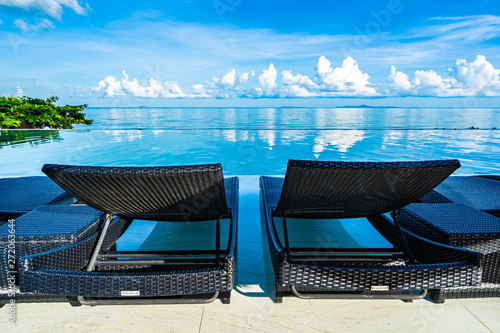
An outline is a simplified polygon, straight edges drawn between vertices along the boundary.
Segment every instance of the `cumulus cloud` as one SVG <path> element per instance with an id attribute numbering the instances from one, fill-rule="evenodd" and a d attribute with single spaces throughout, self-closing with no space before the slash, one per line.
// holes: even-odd
<path id="1" fill-rule="evenodd" d="M 22 88 L 19 86 L 17 86 L 16 89 L 16 95 L 17 97 L 21 97 L 25 95 Z"/>
<path id="2" fill-rule="evenodd" d="M 178 85 L 177 83 L 168 81 L 163 83 L 152 78 L 151 78 L 144 84 L 139 82 L 136 78 L 130 79 L 124 70 L 123 73 L 123 78 L 119 80 L 112 76 L 110 76 L 99 82 L 98 86 L 97 86 L 92 89 L 95 94 L 102 97 L 114 97 L 128 95 L 141 98 L 181 98 L 192 97 L 184 93 Z"/>
<path id="3" fill-rule="evenodd" d="M 113 97 L 126 95 L 122 89 L 122 86 L 120 81 L 118 81 L 115 77 L 111 76 L 109 76 L 99 82 L 98 86 L 97 86 L 91 89 L 95 92 L 95 93 L 103 97 Z"/>
<path id="4" fill-rule="evenodd" d="M 246 73 L 241 74 L 239 77 L 239 82 L 245 84 L 247 83 L 249 77 L 249 73 L 246 72 Z"/>
<path id="5" fill-rule="evenodd" d="M 264 69 L 261 75 L 259 75 L 258 79 L 262 87 L 262 91 L 265 96 L 272 96 L 276 94 L 275 90 L 277 87 L 277 71 L 274 66 L 272 62 L 266 71 Z"/>
<path id="6" fill-rule="evenodd" d="M 72 9 L 76 13 L 82 15 L 86 15 L 88 10 L 88 3 L 84 9 L 77 0 L 0 0 L 0 5 L 1 5 L 23 9 L 27 11 L 32 10 L 38 10 L 51 17 L 61 20 L 63 12 L 63 6 Z"/>
<path id="7" fill-rule="evenodd" d="M 478 54 L 474 62 L 469 63 L 464 59 L 457 59 L 454 67 L 449 70 L 454 76 L 458 83 L 462 83 L 465 89 L 469 89 L 478 93 L 478 95 L 487 96 L 498 95 L 500 92 L 500 79 L 499 81 L 500 70 L 494 68 L 492 64 L 487 61 L 485 56 Z"/>
<path id="8" fill-rule="evenodd" d="M 293 75 L 291 71 L 287 70 L 283 70 L 281 74 L 284 86 L 281 90 L 280 97 L 314 97 L 319 95 L 315 92 L 309 91 L 312 89 L 319 89 L 319 87 L 307 76 L 299 74 Z"/>
<path id="9" fill-rule="evenodd" d="M 232 70 L 221 77 L 213 77 L 212 81 L 208 81 L 203 85 L 196 85 L 198 86 L 202 86 L 204 93 L 211 97 L 220 98 L 228 98 L 233 97 L 239 89 L 237 86 L 237 83 L 242 83 L 246 84 L 248 79 L 249 73 L 244 73 L 240 75 L 237 80 L 236 70 L 233 68 Z"/>
<path id="10" fill-rule="evenodd" d="M 25 22 L 24 20 L 20 19 L 16 19 L 14 22 L 15 27 L 25 32 L 39 31 L 44 30 L 50 30 L 55 28 L 54 24 L 50 21 L 47 19 L 40 19 L 38 24 L 31 24 L 31 25 Z"/>
<path id="11" fill-rule="evenodd" d="M 316 87 L 316 84 L 307 76 L 306 76 L 299 74 L 293 75 L 291 70 L 285 70 L 283 71 L 282 72 L 282 82 L 286 85 L 301 85 L 311 87 Z"/>
<path id="12" fill-rule="evenodd" d="M 392 66 L 388 79 L 391 89 L 387 95 L 414 96 L 457 97 L 478 96 L 500 96 L 500 70 L 494 68 L 494 66 L 486 60 L 485 56 L 478 55 L 474 61 L 469 63 L 464 59 L 457 59 L 454 66 L 448 69 L 449 77 L 444 78 L 433 70 L 424 71 L 419 69 L 415 71 L 413 80 L 409 81 L 409 76 Z"/>
<path id="13" fill-rule="evenodd" d="M 236 71 L 234 68 L 233 69 L 222 77 L 220 81 L 223 85 L 233 86 L 235 85 Z"/>
<path id="14" fill-rule="evenodd" d="M 344 59 L 341 66 L 334 68 L 329 60 L 322 56 L 318 59 L 315 76 L 311 77 L 288 70 L 278 71 L 272 63 L 257 76 L 253 70 L 239 75 L 235 68 L 220 77 L 213 77 L 211 81 L 191 84 L 192 92 L 184 92 L 176 82 L 167 81 L 163 83 L 152 78 L 144 82 L 131 78 L 123 70 L 123 79 L 108 76 L 92 89 L 97 96 L 112 97 L 128 95 L 134 97 L 149 98 L 294 98 L 329 97 L 357 97 L 361 98 L 403 96 L 446 97 L 485 96 L 500 96 L 500 70 L 495 68 L 484 56 L 478 55 L 474 61 L 468 62 L 463 59 L 458 59 L 453 67 L 448 69 L 447 77 L 433 70 L 416 70 L 412 78 L 392 65 L 387 80 L 389 84 L 386 89 L 379 84 L 376 89 L 369 79 L 369 75 L 361 71 L 356 61 L 351 56 Z"/>
<path id="15" fill-rule="evenodd" d="M 391 71 L 388 80 L 390 83 L 392 89 L 399 92 L 409 92 L 411 88 L 411 84 L 409 80 L 409 76 L 402 72 L 396 70 L 398 69 L 394 66 L 391 66 Z"/>
<path id="16" fill-rule="evenodd" d="M 265 97 L 288 97 L 292 98 L 297 97 L 371 97 L 380 95 L 369 81 L 369 75 L 360 70 L 356 61 L 352 57 L 347 57 L 343 62 L 341 67 L 333 68 L 329 60 L 321 56 L 316 67 L 316 77 L 312 79 L 306 75 L 298 73 L 294 74 L 289 70 L 283 70 L 281 73 L 281 81 L 283 85 L 279 85 L 277 81 L 278 76 L 278 72 L 271 62 L 268 69 L 263 71 L 258 80 L 261 85 L 245 93 L 241 96 L 254 98 Z"/>
<path id="17" fill-rule="evenodd" d="M 368 97 L 377 96 L 378 94 L 369 81 L 369 75 L 361 71 L 356 61 L 350 56 L 343 60 L 341 67 L 332 68 L 330 61 L 323 56 L 321 56 L 318 61 L 317 66 L 317 72 L 319 79 L 320 86 L 323 91 L 322 96 L 343 96 Z"/>

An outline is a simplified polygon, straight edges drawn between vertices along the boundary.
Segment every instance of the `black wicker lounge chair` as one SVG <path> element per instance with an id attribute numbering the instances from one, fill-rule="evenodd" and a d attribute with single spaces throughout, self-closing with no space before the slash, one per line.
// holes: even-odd
<path id="1" fill-rule="evenodd" d="M 483 270 L 482 282 L 479 286 L 444 288 L 430 291 L 430 298 L 437 303 L 442 303 L 445 299 L 456 298 L 467 298 L 500 297 L 500 218 L 491 215 L 462 204 L 423 204 L 415 203 L 402 208 L 399 220 L 402 227 L 425 238 L 441 243 L 483 253 L 481 264 Z"/>
<path id="2" fill-rule="evenodd" d="M 5 221 L 16 218 L 32 210 L 37 207 L 47 204 L 55 200 L 61 200 L 68 197 L 64 190 L 47 177 L 21 177 L 17 178 L 8 178 L 0 180 L 0 221 Z"/>
<path id="3" fill-rule="evenodd" d="M 56 250 L 21 258 L 19 262 L 21 291 L 72 296 L 77 296 L 82 304 L 140 304 L 163 303 L 195 303 L 210 302 L 219 297 L 228 304 L 234 278 L 236 240 L 238 181 L 236 177 L 223 179 L 221 164 L 162 167 L 105 167 L 45 165 L 42 170 L 57 183 L 80 201 L 106 214 L 106 219 L 102 232 L 93 235 L 75 244 Z M 182 250 L 142 252 L 127 252 L 113 251 L 112 244 L 116 237 L 108 235 L 107 229 L 114 216 L 130 221 L 134 219 L 142 220 L 192 222 L 211 221 L 217 230 L 213 250 Z M 228 231 L 227 249 L 221 249 L 221 227 Z"/>
<path id="4" fill-rule="evenodd" d="M 53 204 L 41 206 L 8 223 L 0 226 L 0 304 L 8 303 L 11 298 L 19 302 L 69 301 L 67 297 L 61 296 L 19 291 L 19 282 L 17 271 L 16 261 L 21 257 L 61 248 L 83 240 L 95 233 L 101 228 L 104 221 L 104 214 L 84 205 L 72 206 L 60 202 Z M 126 220 L 116 219 L 110 227 L 114 235 L 120 235 L 128 225 Z"/>
<path id="5" fill-rule="evenodd" d="M 283 296 L 291 293 L 302 298 L 393 298 L 409 300 L 425 297 L 426 289 L 445 287 L 478 285 L 481 279 L 480 253 L 455 248 L 433 242 L 401 229 L 398 223 L 399 209 L 417 199 L 441 182 L 460 166 L 458 160 L 386 163 L 382 162 L 329 162 L 289 160 L 285 178 L 260 177 L 267 235 L 276 279 L 276 301 L 281 302 Z M 371 223 L 394 247 L 388 248 L 300 248 L 289 242 L 286 219 L 330 219 L 367 217 Z M 278 236 L 275 219 L 281 219 L 283 234 Z M 390 212 L 393 220 L 379 214 Z"/>
<path id="6" fill-rule="evenodd" d="M 455 203 L 464 204 L 469 206 L 486 212 L 495 216 L 500 217 L 500 176 L 451 176 L 434 189 L 422 197 L 420 201 L 424 203 Z"/>

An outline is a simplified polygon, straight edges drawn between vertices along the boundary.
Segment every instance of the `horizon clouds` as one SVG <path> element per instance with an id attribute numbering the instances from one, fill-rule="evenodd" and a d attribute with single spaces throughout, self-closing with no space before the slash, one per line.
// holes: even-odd
<path id="1" fill-rule="evenodd" d="M 334 68 L 329 60 L 324 56 L 320 56 L 315 69 L 316 73 L 314 78 L 287 70 L 278 71 L 272 63 L 257 76 L 254 71 L 238 73 L 235 68 L 220 77 L 213 77 L 211 81 L 192 84 L 190 92 L 185 92 L 176 81 L 161 82 L 152 77 L 141 83 L 137 78 L 130 79 L 125 70 L 122 71 L 123 77 L 119 79 L 111 75 L 102 80 L 91 90 L 96 97 L 115 97 L 126 96 L 142 98 L 295 98 L 322 97 L 354 97 L 359 98 L 416 96 L 425 97 L 483 97 L 500 96 L 500 70 L 495 68 L 483 55 L 477 55 L 475 61 L 469 62 L 464 59 L 457 59 L 453 67 L 448 68 L 447 78 L 432 70 L 415 70 L 412 78 L 392 65 L 386 83 L 371 83 L 369 74 L 361 70 L 356 60 L 349 56 L 345 58 L 340 66 Z"/>

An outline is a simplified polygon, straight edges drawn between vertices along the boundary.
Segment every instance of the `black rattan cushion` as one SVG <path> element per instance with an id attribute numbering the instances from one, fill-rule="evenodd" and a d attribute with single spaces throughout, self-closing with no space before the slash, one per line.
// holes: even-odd
<path id="1" fill-rule="evenodd" d="M 461 166 L 458 160 L 421 161 L 413 162 L 336 162 L 314 161 L 290 160 L 288 164 L 283 187 L 279 201 L 274 211 L 274 216 L 280 216 L 322 218 L 340 218 L 363 217 L 392 211 L 415 201 L 440 183 Z"/>
<path id="2" fill-rule="evenodd" d="M 489 214 L 462 204 L 444 203 L 446 204 L 411 204 L 403 208 L 399 220 L 403 227 L 413 231 L 424 237 L 447 244 L 454 245 L 454 241 L 462 239 L 467 239 L 474 240 L 500 238 L 500 219 Z"/>
<path id="3" fill-rule="evenodd" d="M 74 243 L 91 235 L 97 231 L 101 223 L 102 214 L 92 208 L 85 206 L 56 206 L 42 206 L 16 219 L 13 223 L 5 224 L 0 227 L 0 290 L 7 288 L 9 284 L 8 279 L 11 273 L 16 270 L 13 266 L 17 258 L 42 252 L 62 247 L 66 245 Z"/>
<path id="4" fill-rule="evenodd" d="M 0 218 L 14 218 L 32 210 L 37 207 L 48 203 L 64 193 L 64 190 L 47 177 L 22 177 L 18 178 L 8 178 L 0 181 Z"/>
<path id="5" fill-rule="evenodd" d="M 464 204 L 480 210 L 489 211 L 500 211 L 500 181 L 477 177 L 450 177 L 434 189 L 434 191 L 451 202 Z"/>
<path id="6" fill-rule="evenodd" d="M 47 205 L 39 207 L 32 211 L 18 218 L 14 222 L 15 237 L 16 242 L 29 241 L 29 240 L 36 241 L 51 240 L 56 239 L 60 241 L 71 241 L 83 234 L 88 236 L 97 230 L 97 223 L 103 213 L 84 205 L 68 206 Z M 0 227 L 0 240 L 4 239 L 10 234 L 8 224 L 5 224 Z M 84 231 L 88 228 L 92 230 L 89 232 Z"/>
<path id="7" fill-rule="evenodd" d="M 193 221 L 214 219 L 221 215 L 225 217 L 229 216 L 224 190 L 222 168 L 220 164 L 181 166 L 149 167 L 112 167 L 59 165 L 47 164 L 41 170 L 74 197 L 94 208 L 103 212 L 129 218 L 162 221 Z"/>

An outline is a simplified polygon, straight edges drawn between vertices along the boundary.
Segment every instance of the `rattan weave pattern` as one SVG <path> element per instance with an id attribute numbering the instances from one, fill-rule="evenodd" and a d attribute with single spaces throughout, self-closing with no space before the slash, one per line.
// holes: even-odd
<path id="1" fill-rule="evenodd" d="M 500 297 L 500 284 L 483 283 L 479 286 L 475 287 L 465 287 L 449 288 L 433 290 L 430 290 L 429 293 L 430 298 L 436 303 L 443 303 L 447 299 L 474 298 Z"/>
<path id="2" fill-rule="evenodd" d="M 421 204 L 417 203 L 408 205 L 401 210 L 401 224 L 409 227 L 404 227 L 424 237 L 438 242 L 455 246 L 459 246 L 461 240 L 468 240 L 469 243 L 473 243 L 483 239 L 491 239 L 500 238 L 500 219 L 491 215 L 462 204 L 447 203 L 443 204 Z"/>
<path id="3" fill-rule="evenodd" d="M 402 209 L 400 222 L 403 227 L 431 240 L 482 253 L 481 265 L 483 269 L 482 285 L 474 287 L 449 288 L 433 291 L 430 296 L 437 302 L 441 302 L 448 298 L 493 297 L 500 297 L 500 219 L 466 206 L 458 204 L 412 204 Z"/>
<path id="4" fill-rule="evenodd" d="M 402 162 L 339 162 L 290 160 L 288 164 L 283 187 L 279 200 L 274 211 L 274 216 L 329 218 L 340 218 L 361 217 L 393 211 L 418 199 L 444 180 L 455 170 L 461 166 L 457 160 Z"/>
<path id="5" fill-rule="evenodd" d="M 275 237 L 272 225 L 273 207 L 277 204 L 284 181 L 282 178 L 268 177 L 262 176 L 260 180 L 265 213 L 265 219 L 268 241 L 278 287 L 284 287 L 288 285 L 295 285 L 313 287 L 323 287 L 347 290 L 369 290 L 373 286 L 388 286 L 390 290 L 404 290 L 426 288 L 434 288 L 438 286 L 477 285 L 481 280 L 481 271 L 478 266 L 480 254 L 472 252 L 464 251 L 428 241 L 415 235 L 411 235 L 410 245 L 419 247 L 414 251 L 417 258 L 422 263 L 415 265 L 392 266 L 376 265 L 352 265 L 348 267 L 341 264 L 321 264 L 311 265 L 288 262 L 279 241 Z"/>
<path id="6" fill-rule="evenodd" d="M 467 205 L 476 209 L 482 210 L 493 215 L 500 217 L 500 181 L 494 180 L 495 176 L 490 176 L 491 178 L 484 176 L 451 176 L 434 189 L 420 199 L 421 202 L 428 203 L 458 203 Z"/>
<path id="7" fill-rule="evenodd" d="M 102 213 L 85 206 L 42 206 L 16 219 L 13 224 L 12 228 L 7 224 L 0 226 L 0 261 L 1 265 L 0 272 L 0 289 L 8 288 L 8 283 L 9 271 L 15 271 L 15 269 L 9 269 L 9 254 L 15 254 L 16 259 L 25 256 L 63 247 L 63 246 L 74 243 L 89 236 L 98 230 L 101 223 Z M 14 234 L 15 244 L 14 251 L 10 252 L 9 241 L 9 236 Z"/>
<path id="8" fill-rule="evenodd" d="M 225 256 L 221 258 L 221 265 L 217 268 L 193 268 L 186 270 L 171 271 L 158 269 L 154 271 L 148 270 L 144 271 L 138 270 L 129 271 L 93 272 L 81 271 L 87 263 L 99 232 L 80 242 L 64 248 L 39 255 L 24 257 L 20 261 L 21 290 L 50 294 L 83 296 L 90 297 L 120 297 L 122 291 L 139 291 L 141 297 L 147 297 L 202 294 L 219 291 L 228 298 L 234 282 L 237 226 L 238 198 L 238 179 L 234 177 L 225 179 L 224 183 L 227 203 L 233 217 L 232 238 Z M 121 234 L 124 230 L 117 230 L 106 238 L 105 244 L 108 248 Z"/>
<path id="9" fill-rule="evenodd" d="M 59 185 L 76 198 L 90 206 L 102 212 L 124 217 L 160 221 L 190 221 L 214 219 L 219 215 L 229 217 L 223 187 L 222 165 L 218 164 L 155 167 L 115 167 L 81 166 L 47 164 L 41 169 Z"/>
<path id="10" fill-rule="evenodd" d="M 0 218 L 6 219 L 18 217 L 42 205 L 46 204 L 60 196 L 64 191 L 51 180 L 47 177 L 40 177 L 24 177 L 3 179 L 0 183 Z"/>

